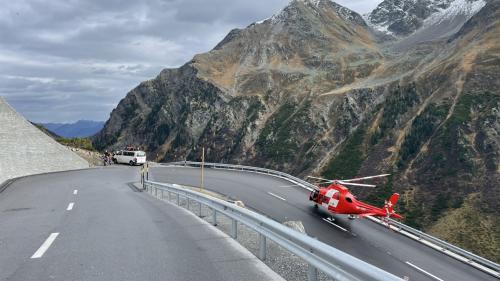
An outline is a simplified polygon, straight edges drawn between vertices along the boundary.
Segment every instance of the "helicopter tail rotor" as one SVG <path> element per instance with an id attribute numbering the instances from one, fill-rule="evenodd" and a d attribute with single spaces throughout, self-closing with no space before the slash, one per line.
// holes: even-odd
<path id="1" fill-rule="evenodd" d="M 398 193 L 393 193 L 395 194 L 392 194 L 388 201 L 385 202 L 384 207 L 384 208 L 386 212 L 386 216 L 387 218 L 392 217 L 398 218 L 399 219 L 403 217 L 395 213 L 393 209 L 393 208 L 400 196 Z"/>

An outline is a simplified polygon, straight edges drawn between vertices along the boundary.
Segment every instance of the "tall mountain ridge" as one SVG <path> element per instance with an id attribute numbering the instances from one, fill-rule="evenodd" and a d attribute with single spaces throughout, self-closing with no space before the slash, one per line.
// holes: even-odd
<path id="1" fill-rule="evenodd" d="M 408 223 L 494 260 L 500 261 L 500 220 L 498 216 L 500 193 L 500 81 L 500 52 L 499 1 L 445 0 L 385 0 L 369 15 L 362 16 L 329 0 L 293 0 L 282 10 L 270 18 L 230 32 L 213 50 L 196 56 L 180 68 L 163 70 L 155 79 L 143 82 L 129 93 L 112 112 L 102 131 L 94 137 L 94 145 L 99 148 L 114 149 L 133 144 L 144 146 L 153 161 L 198 160 L 204 146 L 207 161 L 239 163 L 273 168 L 301 176 L 316 174 L 331 178 L 341 178 L 389 172 L 392 176 L 376 189 L 355 191 L 360 198 L 380 205 L 393 192 L 401 192 L 402 198 L 397 207 Z M 446 20 L 430 21 L 436 14 L 447 15 Z M 450 7 L 463 7 L 453 13 Z M 467 7 L 459 6 L 467 1 Z"/>

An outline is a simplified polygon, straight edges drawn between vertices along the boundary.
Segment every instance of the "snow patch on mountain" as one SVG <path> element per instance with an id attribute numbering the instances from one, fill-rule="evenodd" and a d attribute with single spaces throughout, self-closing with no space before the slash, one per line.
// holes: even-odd
<path id="1" fill-rule="evenodd" d="M 363 16 L 368 25 L 375 30 L 398 37 L 406 37 L 426 27 L 448 22 L 452 22 L 456 23 L 455 18 L 459 17 L 467 20 L 480 10 L 486 4 L 485 0 L 385 0 L 378 5 L 372 12 Z"/>
<path id="2" fill-rule="evenodd" d="M 377 31 L 390 35 L 395 35 L 388 29 L 389 25 L 390 24 L 375 24 L 370 21 L 370 13 L 366 14 L 363 14 L 362 17 L 364 19 L 368 26 Z"/>
<path id="3" fill-rule="evenodd" d="M 424 22 L 424 26 L 428 26 L 438 24 L 445 21 L 455 17 L 461 15 L 465 16 L 468 21 L 471 17 L 475 14 L 482 8 L 486 5 L 486 2 L 483 0 L 474 1 L 474 2 L 467 0 L 456 0 L 450 4 L 449 7 L 442 9 L 428 17 Z"/>

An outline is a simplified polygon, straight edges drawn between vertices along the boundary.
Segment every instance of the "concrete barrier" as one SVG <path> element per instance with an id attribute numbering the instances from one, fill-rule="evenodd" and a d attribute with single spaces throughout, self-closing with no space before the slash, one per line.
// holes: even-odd
<path id="1" fill-rule="evenodd" d="M 12 178 L 35 174 L 68 170 L 80 169 L 89 167 L 88 162 L 51 138 L 34 126 L 18 113 L 0 96 L 0 184 L 7 180 Z"/>

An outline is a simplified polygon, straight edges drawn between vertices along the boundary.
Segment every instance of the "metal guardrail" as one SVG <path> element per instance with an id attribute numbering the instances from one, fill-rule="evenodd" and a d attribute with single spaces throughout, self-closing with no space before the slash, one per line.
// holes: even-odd
<path id="1" fill-rule="evenodd" d="M 397 221 L 390 219 L 392 225 L 397 227 L 398 232 L 402 234 L 401 230 L 411 234 L 407 236 L 421 242 L 428 242 L 423 244 L 440 251 L 456 259 L 466 263 L 493 276 L 500 278 L 500 265 L 494 262 L 458 247 L 447 242 L 406 225 Z M 204 163 L 204 167 L 246 171 L 271 175 L 285 179 L 302 187 L 309 190 L 316 188 L 313 184 L 288 174 L 274 170 L 249 166 L 215 163 Z M 159 165 L 175 165 L 201 167 L 202 162 L 182 161 L 180 162 L 162 163 Z M 372 220 L 380 223 L 378 219 Z"/>
<path id="2" fill-rule="evenodd" d="M 309 265 L 308 272 L 308 280 L 313 281 L 317 280 L 319 270 L 336 280 L 342 281 L 353 280 L 374 280 L 381 281 L 404 280 L 394 275 L 343 252 L 335 248 L 257 213 L 236 205 L 175 184 L 144 181 L 144 185 L 147 191 L 157 198 L 165 199 L 165 192 L 169 201 L 174 193 L 177 205 L 181 205 L 181 197 L 186 199 L 186 206 L 189 210 L 191 200 L 196 201 L 198 205 L 198 215 L 201 215 L 202 205 L 206 206 L 212 210 L 212 224 L 217 225 L 217 214 L 223 214 L 231 219 L 231 236 L 236 240 L 238 223 L 245 225 L 259 233 L 259 259 L 266 260 L 266 240 L 270 239 L 282 247 L 306 261 Z"/>
<path id="3" fill-rule="evenodd" d="M 282 178 L 292 182 L 293 183 L 297 184 L 302 187 L 311 191 L 316 188 L 316 186 L 302 179 L 298 178 L 286 173 L 269 169 L 250 166 L 240 165 L 227 164 L 217 163 L 204 163 L 204 167 L 209 168 L 215 168 L 224 169 L 245 171 L 266 174 Z M 177 165 L 188 166 L 201 167 L 202 163 L 201 162 L 183 161 L 178 162 L 160 163 L 157 164 L 164 165 Z"/>

